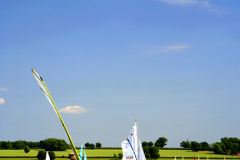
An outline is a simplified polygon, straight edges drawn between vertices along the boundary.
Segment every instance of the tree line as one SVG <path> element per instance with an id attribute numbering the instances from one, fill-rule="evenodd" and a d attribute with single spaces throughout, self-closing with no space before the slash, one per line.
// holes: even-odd
<path id="1" fill-rule="evenodd" d="M 0 141 L 0 149 L 24 149 L 25 147 L 26 146 L 27 146 L 32 149 L 35 149 L 40 148 L 40 142 L 34 142 L 28 141 L 30 142 L 22 140 L 19 140 L 17 141 L 12 142 L 8 141 Z"/>
<path id="2" fill-rule="evenodd" d="M 147 158 L 152 158 L 156 159 L 160 157 L 159 150 L 159 148 L 161 148 L 165 146 L 166 144 L 167 146 L 167 140 L 168 142 L 167 138 L 163 137 L 159 137 L 154 144 L 152 141 L 148 142 L 145 141 L 143 142 L 142 143 L 143 150 L 146 157 Z"/>
<path id="3" fill-rule="evenodd" d="M 239 139 L 235 137 L 223 137 L 225 138 L 221 138 L 221 142 L 217 142 L 210 144 L 204 141 L 205 142 L 201 142 L 191 141 L 191 142 L 187 140 L 180 143 L 180 147 L 187 148 L 185 149 L 190 149 L 194 151 L 212 151 L 216 154 L 231 154 L 233 155 L 238 153 L 239 151 L 240 153 L 240 139 Z"/>

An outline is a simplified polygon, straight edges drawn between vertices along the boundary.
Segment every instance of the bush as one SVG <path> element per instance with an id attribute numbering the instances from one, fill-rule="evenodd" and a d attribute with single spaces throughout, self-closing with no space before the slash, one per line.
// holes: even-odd
<path id="1" fill-rule="evenodd" d="M 160 158 L 160 156 L 158 147 L 149 147 L 149 149 L 150 157 L 155 159 Z"/>
<path id="2" fill-rule="evenodd" d="M 118 153 L 118 158 L 122 159 L 123 155 L 122 153 Z"/>
<path id="3" fill-rule="evenodd" d="M 146 158 L 150 158 L 149 148 L 147 146 L 143 146 L 143 150 Z"/>
<path id="4" fill-rule="evenodd" d="M 56 157 L 55 153 L 53 151 L 49 151 L 49 155 L 51 160 L 55 159 Z"/>
<path id="5" fill-rule="evenodd" d="M 28 146 L 25 146 L 24 151 L 26 153 L 28 153 L 30 150 Z"/>
<path id="6" fill-rule="evenodd" d="M 95 146 L 92 142 L 89 146 L 90 149 L 94 149 L 95 147 Z"/>
<path id="7" fill-rule="evenodd" d="M 66 151 L 67 147 L 68 149 L 68 144 L 64 141 L 66 140 L 53 138 L 49 138 L 47 139 L 43 140 L 45 141 L 40 141 L 41 145 L 41 148 L 45 149 L 45 151 Z"/>
<path id="8" fill-rule="evenodd" d="M 100 148 L 102 145 L 100 142 L 97 142 L 96 145 L 96 147 Z"/>
<path id="9" fill-rule="evenodd" d="M 46 151 L 39 151 L 37 157 L 39 160 L 45 160 L 46 156 Z"/>
<path id="10" fill-rule="evenodd" d="M 89 147 L 90 143 L 88 141 L 85 145 L 85 147 Z"/>

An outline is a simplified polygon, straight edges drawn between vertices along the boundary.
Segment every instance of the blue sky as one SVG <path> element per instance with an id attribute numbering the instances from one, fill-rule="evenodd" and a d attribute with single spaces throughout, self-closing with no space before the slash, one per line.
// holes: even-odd
<path id="1" fill-rule="evenodd" d="M 240 2 L 236 0 L 229 1 L 223 0 L 143 0 L 133 1 L 129 0 L 79 1 L 40 1 L 2 0 L 0 4 L 0 113 L 1 141 L 8 140 L 13 141 L 17 140 L 38 141 L 51 137 L 64 139 L 68 142 L 67 137 L 55 113 L 41 91 L 31 72 L 32 68 L 42 76 L 58 108 L 76 146 L 88 142 L 92 143 L 101 142 L 104 147 L 120 147 L 121 141 L 126 139 L 135 119 L 138 119 L 140 141 L 155 141 L 160 137 L 165 137 L 169 140 L 167 147 L 178 147 L 182 141 L 186 140 L 212 143 L 218 141 L 223 137 L 240 137 L 239 119 L 240 73 L 239 53 L 240 47 Z"/>

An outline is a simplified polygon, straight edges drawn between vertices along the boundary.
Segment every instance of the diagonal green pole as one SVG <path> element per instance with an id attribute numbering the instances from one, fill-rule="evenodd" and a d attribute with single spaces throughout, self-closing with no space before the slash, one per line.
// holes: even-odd
<path id="1" fill-rule="evenodd" d="M 77 151 L 73 142 L 67 129 L 65 125 L 63 120 L 62 119 L 60 114 L 51 96 L 42 78 L 39 78 L 37 72 L 32 69 L 32 71 L 37 81 L 38 79 L 43 85 L 47 92 L 46 94 L 43 90 L 43 92 L 50 98 L 50 100 L 52 103 L 57 115 L 59 118 L 65 131 L 67 135 L 73 150 L 76 158 L 77 160 L 81 160 L 80 159 L 78 155 Z"/>

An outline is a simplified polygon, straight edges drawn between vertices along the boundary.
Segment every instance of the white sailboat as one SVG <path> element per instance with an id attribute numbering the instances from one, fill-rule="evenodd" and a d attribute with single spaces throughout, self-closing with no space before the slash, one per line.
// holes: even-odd
<path id="1" fill-rule="evenodd" d="M 123 157 L 122 160 L 146 160 L 146 158 L 142 148 L 142 145 L 138 136 L 138 133 L 137 120 L 136 120 L 133 125 L 128 136 L 127 140 L 122 141 L 121 144 L 123 153 Z"/>
<path id="2" fill-rule="evenodd" d="M 50 160 L 50 157 L 47 151 L 46 153 L 46 160 Z"/>

